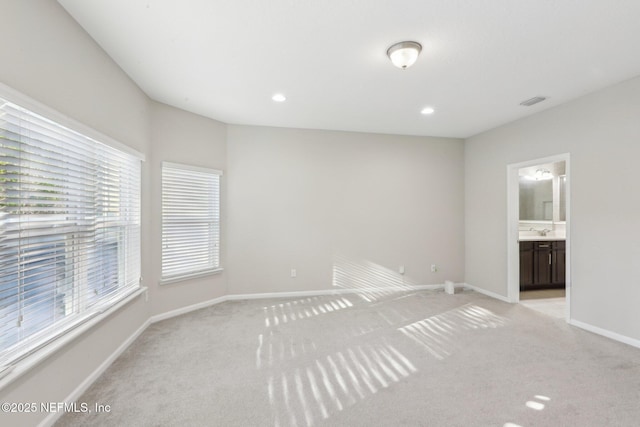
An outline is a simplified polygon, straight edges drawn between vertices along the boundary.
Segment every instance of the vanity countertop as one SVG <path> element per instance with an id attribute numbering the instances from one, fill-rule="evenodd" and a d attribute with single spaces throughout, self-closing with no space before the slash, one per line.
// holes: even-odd
<path id="1" fill-rule="evenodd" d="M 561 236 L 553 235 L 550 234 L 546 236 L 534 235 L 529 235 L 519 236 L 519 241 L 565 241 L 565 236 Z"/>

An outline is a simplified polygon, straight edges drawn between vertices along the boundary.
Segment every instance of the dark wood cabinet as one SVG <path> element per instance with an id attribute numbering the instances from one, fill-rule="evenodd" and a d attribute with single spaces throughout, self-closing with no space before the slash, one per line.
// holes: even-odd
<path id="1" fill-rule="evenodd" d="M 525 290 L 529 289 L 562 288 L 565 284 L 565 241 L 524 241 L 520 243 L 520 289 Z"/>
<path id="2" fill-rule="evenodd" d="M 544 241 L 542 242 L 534 242 L 534 266 L 533 285 L 542 286 L 550 285 L 552 276 L 552 242 L 548 241 Z"/>
<path id="3" fill-rule="evenodd" d="M 520 288 L 527 287 L 533 285 L 533 267 L 534 263 L 533 258 L 533 242 L 520 242 Z"/>
<path id="4" fill-rule="evenodd" d="M 557 285 L 563 287 L 565 286 L 566 269 L 565 258 L 565 241 L 558 241 L 553 244 L 552 250 L 552 284 Z"/>

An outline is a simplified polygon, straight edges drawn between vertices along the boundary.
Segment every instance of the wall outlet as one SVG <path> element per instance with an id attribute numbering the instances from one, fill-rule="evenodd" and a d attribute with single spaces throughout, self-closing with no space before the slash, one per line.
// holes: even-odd
<path id="1" fill-rule="evenodd" d="M 296 269 L 291 269 L 291 278 L 293 278 L 297 277 L 297 273 Z"/>
<path id="2" fill-rule="evenodd" d="M 400 265 L 398 269 L 398 271 L 400 274 L 404 274 L 405 273 L 405 269 L 404 265 Z"/>
<path id="3" fill-rule="evenodd" d="M 434 273 L 438 271 L 437 265 L 436 264 L 432 264 L 431 267 L 431 272 Z"/>

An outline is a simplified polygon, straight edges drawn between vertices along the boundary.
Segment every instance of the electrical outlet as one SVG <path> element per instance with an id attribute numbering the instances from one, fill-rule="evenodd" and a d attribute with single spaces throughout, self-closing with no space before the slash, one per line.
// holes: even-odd
<path id="1" fill-rule="evenodd" d="M 405 273 L 405 269 L 404 265 L 400 265 L 398 269 L 399 274 L 403 274 Z"/>
<path id="2" fill-rule="evenodd" d="M 296 269 L 291 269 L 291 278 L 293 278 L 297 277 L 297 273 Z"/>
<path id="3" fill-rule="evenodd" d="M 434 273 L 438 271 L 437 265 L 436 264 L 432 264 L 431 267 L 431 272 Z"/>

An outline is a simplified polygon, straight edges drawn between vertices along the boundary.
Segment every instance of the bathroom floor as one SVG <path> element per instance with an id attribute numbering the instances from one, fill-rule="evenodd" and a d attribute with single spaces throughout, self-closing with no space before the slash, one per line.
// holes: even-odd
<path id="1" fill-rule="evenodd" d="M 520 300 L 540 299 L 557 298 L 565 298 L 566 294 L 564 289 L 541 289 L 543 290 L 538 290 L 520 291 Z"/>
<path id="2" fill-rule="evenodd" d="M 520 304 L 521 304 L 531 309 L 554 318 L 566 318 L 566 297 L 565 289 L 550 289 L 548 290 L 540 290 L 524 291 L 520 292 Z"/>

